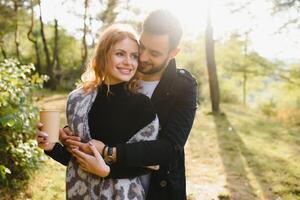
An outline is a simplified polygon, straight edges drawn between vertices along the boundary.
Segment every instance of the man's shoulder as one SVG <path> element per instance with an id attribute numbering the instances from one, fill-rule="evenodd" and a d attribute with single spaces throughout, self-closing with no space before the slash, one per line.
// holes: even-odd
<path id="1" fill-rule="evenodd" d="M 191 84 L 192 85 L 197 85 L 197 83 L 196 79 L 188 70 L 181 68 L 177 68 L 176 72 L 177 76 L 177 80 L 181 82 L 183 82 L 189 85 Z"/>

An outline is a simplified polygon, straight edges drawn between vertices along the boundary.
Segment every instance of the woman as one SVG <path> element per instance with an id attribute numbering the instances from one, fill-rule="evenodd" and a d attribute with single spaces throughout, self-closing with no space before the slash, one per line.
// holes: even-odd
<path id="1" fill-rule="evenodd" d="M 46 134 L 39 131 L 37 133 L 37 140 L 40 147 L 44 149 L 46 154 L 50 155 L 54 159 L 63 164 L 67 165 L 67 174 L 66 178 L 67 192 L 67 199 L 145 199 L 145 194 L 144 189 L 139 177 L 128 179 L 120 179 L 102 178 L 108 176 L 110 172 L 110 166 L 103 159 L 99 152 L 103 151 L 102 155 L 108 155 L 107 148 L 101 149 L 97 149 L 97 140 L 103 141 L 108 146 L 126 142 L 132 142 L 144 140 L 155 140 L 158 132 L 158 119 L 155 113 L 149 98 L 137 92 L 138 87 L 134 77 L 138 63 L 138 41 L 133 31 L 128 29 L 128 27 L 115 25 L 108 28 L 103 32 L 96 47 L 94 55 L 92 60 L 86 71 L 82 76 L 83 86 L 71 92 L 68 98 L 66 111 L 68 124 L 72 131 L 80 136 L 81 142 L 86 142 L 87 145 L 82 149 L 74 148 L 71 155 L 60 143 L 50 144 L 47 140 Z"/>

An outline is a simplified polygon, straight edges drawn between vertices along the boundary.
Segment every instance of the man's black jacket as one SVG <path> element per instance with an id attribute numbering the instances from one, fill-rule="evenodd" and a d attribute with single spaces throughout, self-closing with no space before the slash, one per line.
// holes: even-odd
<path id="1" fill-rule="evenodd" d="M 186 200 L 186 194 L 185 166 L 184 151 L 184 147 L 193 124 L 194 119 L 197 106 L 197 84 L 194 78 L 185 70 L 176 68 L 175 59 L 172 59 L 168 65 L 158 85 L 155 90 L 151 99 L 159 118 L 161 128 L 159 132 L 159 138 L 154 141 L 148 141 L 129 144 L 121 144 L 117 146 L 117 168 L 132 168 L 143 166 L 155 165 L 159 164 L 161 168 L 157 171 L 152 171 L 150 186 L 146 200 Z M 112 171 L 111 177 L 117 178 L 118 175 Z"/>

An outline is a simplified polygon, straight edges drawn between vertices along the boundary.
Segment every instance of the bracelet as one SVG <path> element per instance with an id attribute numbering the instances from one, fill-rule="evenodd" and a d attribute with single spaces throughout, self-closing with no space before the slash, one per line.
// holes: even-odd
<path id="1" fill-rule="evenodd" d="M 109 146 L 105 145 L 102 150 L 102 156 L 104 159 L 105 153 L 106 148 L 109 148 L 107 147 Z"/>

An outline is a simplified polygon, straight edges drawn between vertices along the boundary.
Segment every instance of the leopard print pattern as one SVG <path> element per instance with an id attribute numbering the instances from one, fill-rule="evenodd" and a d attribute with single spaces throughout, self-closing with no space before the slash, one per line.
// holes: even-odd
<path id="1" fill-rule="evenodd" d="M 86 172 L 80 168 L 74 157 L 72 157 L 67 167 L 66 176 L 66 199 L 71 200 L 124 200 L 145 200 L 145 193 L 140 180 L 139 177 L 128 179 L 105 179 L 90 173 Z M 89 111 L 97 95 L 97 89 L 84 94 L 82 87 L 70 93 L 68 97 L 66 114 L 67 116 L 67 121 L 72 131 L 80 136 L 83 142 L 87 142 L 92 139 L 89 133 L 88 116 Z M 155 120 L 139 131 L 127 142 L 130 143 L 141 141 L 154 140 L 157 138 L 159 126 L 158 116 L 156 116 Z"/>

